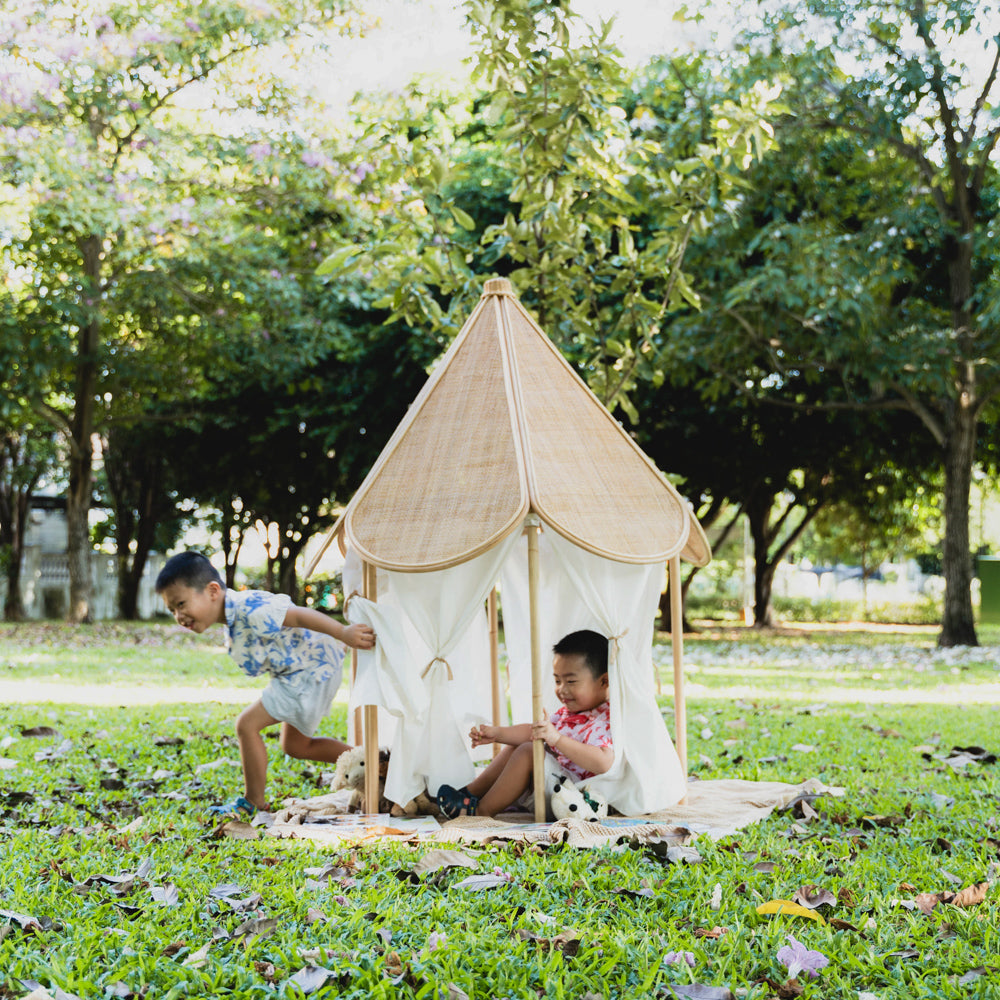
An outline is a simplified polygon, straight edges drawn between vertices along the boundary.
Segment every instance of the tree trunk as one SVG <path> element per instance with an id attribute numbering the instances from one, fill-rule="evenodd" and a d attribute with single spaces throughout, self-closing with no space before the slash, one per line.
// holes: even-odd
<path id="1" fill-rule="evenodd" d="M 70 582 L 70 603 L 67 620 L 73 623 L 91 622 L 92 578 L 92 551 L 89 527 L 89 512 L 91 504 L 91 477 L 92 461 L 89 453 L 85 460 L 71 458 L 71 475 L 66 507 L 67 525 L 67 551 Z"/>
<path id="2" fill-rule="evenodd" d="M 954 191 L 955 237 L 950 243 L 948 264 L 953 332 L 957 351 L 954 392 L 945 409 L 943 456 L 945 475 L 944 506 L 945 533 L 943 541 L 942 569 L 945 579 L 944 607 L 938 646 L 978 645 L 971 598 L 973 567 L 970 549 L 969 506 L 972 471 L 975 460 L 978 411 L 976 368 L 968 359 L 978 357 L 975 321 L 970 309 L 974 286 L 973 269 L 975 223 L 969 176 L 963 164 L 956 164 L 953 174 Z"/>
<path id="3" fill-rule="evenodd" d="M 24 620 L 25 614 L 21 590 L 21 573 L 24 549 L 24 537 L 28 514 L 30 510 L 30 490 L 17 490 L 14 494 L 9 505 L 4 501 L 5 512 L 3 520 L 3 529 L 0 533 L 0 546 L 4 550 L 7 562 L 5 567 L 7 590 L 4 608 L 4 620 L 10 622 L 19 622 Z"/>
<path id="4" fill-rule="evenodd" d="M 771 604 L 771 594 L 775 568 L 768 556 L 768 552 L 772 538 L 772 533 L 769 526 L 774 500 L 773 496 L 766 490 L 759 487 L 753 490 L 744 504 L 743 509 L 748 519 L 754 554 L 754 600 L 753 611 L 755 628 L 766 628 L 773 627 L 775 623 L 774 613 Z"/>
<path id="5" fill-rule="evenodd" d="M 69 485 L 66 510 L 68 534 L 67 548 L 70 585 L 68 620 L 77 623 L 91 621 L 92 580 L 89 520 L 92 498 L 93 454 L 92 436 L 94 431 L 96 386 L 98 375 L 97 354 L 100 341 L 100 327 L 96 304 L 100 299 L 101 240 L 94 235 L 81 241 L 84 277 L 89 287 L 90 317 L 81 327 L 75 361 L 76 375 L 69 447 Z"/>
<path id="6" fill-rule="evenodd" d="M 293 524 L 282 535 L 279 550 L 280 555 L 277 561 L 279 592 L 289 595 L 293 602 L 297 603 L 299 599 L 296 565 L 297 560 L 305 545 L 305 541 Z M 299 534 L 298 538 L 292 537 Z"/>
<path id="7" fill-rule="evenodd" d="M 771 628 L 776 624 L 772 601 L 773 583 L 777 567 L 796 541 L 826 502 L 824 491 L 818 491 L 813 503 L 799 505 L 803 515 L 797 524 L 789 530 L 788 526 L 794 505 L 789 505 L 772 525 L 771 518 L 775 503 L 775 495 L 766 488 L 759 488 L 752 491 L 743 508 L 748 518 L 754 552 L 754 628 Z"/>
<path id="8" fill-rule="evenodd" d="M 775 627 L 776 620 L 772 604 L 772 591 L 777 562 L 772 562 L 766 559 L 755 559 L 754 590 L 754 620 L 753 627 L 761 629 Z"/>
<path id="9" fill-rule="evenodd" d="M 945 532 L 943 542 L 942 569 L 945 580 L 945 590 L 941 632 L 937 644 L 942 647 L 978 645 L 971 596 L 973 573 L 969 529 L 969 500 L 976 439 L 976 418 L 963 393 L 954 401 L 948 422 L 948 431 L 944 447 L 945 486 L 944 493 Z"/>

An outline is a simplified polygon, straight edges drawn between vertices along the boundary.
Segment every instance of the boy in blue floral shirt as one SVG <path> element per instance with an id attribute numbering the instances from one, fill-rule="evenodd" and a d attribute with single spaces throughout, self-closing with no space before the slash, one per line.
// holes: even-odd
<path id="1" fill-rule="evenodd" d="M 289 756 L 332 764 L 349 746 L 335 739 L 312 736 L 327 713 L 341 681 L 343 652 L 340 642 L 365 650 L 374 647 L 375 633 L 365 624 L 345 625 L 317 611 L 293 605 L 289 596 L 261 591 L 234 591 L 227 588 L 208 558 L 196 552 L 184 552 L 169 558 L 157 578 L 156 589 L 179 625 L 200 634 L 214 624 L 226 625 L 229 652 L 240 668 L 253 677 L 267 672 L 272 679 L 259 700 L 244 710 L 235 721 L 245 788 L 244 795 L 211 811 L 226 815 L 252 815 L 266 804 L 265 792 L 268 755 L 261 731 L 280 722 L 279 746 Z"/>

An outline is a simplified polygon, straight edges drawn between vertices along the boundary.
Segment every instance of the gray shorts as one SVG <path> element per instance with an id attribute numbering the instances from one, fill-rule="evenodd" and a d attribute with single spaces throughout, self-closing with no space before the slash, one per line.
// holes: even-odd
<path id="1" fill-rule="evenodd" d="M 274 677 L 262 693 L 261 702 L 264 708 L 273 718 L 289 724 L 305 736 L 311 737 L 329 712 L 330 706 L 341 683 L 342 671 L 338 670 L 329 679 L 316 681 L 309 678 L 297 679 L 294 685 L 282 677 Z"/>

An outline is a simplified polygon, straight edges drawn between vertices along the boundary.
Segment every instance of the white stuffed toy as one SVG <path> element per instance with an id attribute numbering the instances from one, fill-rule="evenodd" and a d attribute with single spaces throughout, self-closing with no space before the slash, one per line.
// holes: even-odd
<path id="1" fill-rule="evenodd" d="M 360 811 L 362 807 L 365 787 L 365 771 L 364 750 L 363 746 L 357 746 L 346 751 L 338 757 L 330 784 L 330 791 L 335 792 L 341 789 L 350 789 L 352 793 L 348 807 L 349 811 Z M 439 810 L 426 794 L 422 793 L 404 806 L 389 802 L 384 795 L 385 783 L 389 760 L 389 749 L 379 748 L 379 783 L 378 788 L 379 802 L 378 809 L 380 813 L 390 813 L 394 816 L 411 815 L 437 815 Z"/>
<path id="2" fill-rule="evenodd" d="M 608 804 L 601 796 L 564 778 L 559 778 L 553 788 L 550 799 L 550 806 L 555 819 L 571 818 L 597 821 L 608 816 Z"/>

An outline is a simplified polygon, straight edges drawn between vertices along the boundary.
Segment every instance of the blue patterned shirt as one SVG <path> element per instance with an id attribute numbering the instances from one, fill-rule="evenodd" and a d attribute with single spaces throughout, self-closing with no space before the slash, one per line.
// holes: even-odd
<path id="1" fill-rule="evenodd" d="M 229 654 L 242 671 L 253 677 L 265 673 L 292 682 L 305 679 L 324 680 L 339 674 L 344 654 L 343 646 L 331 636 L 304 628 L 285 627 L 283 623 L 292 602 L 288 595 L 256 591 L 236 591 L 226 589 L 225 610 Z"/>

